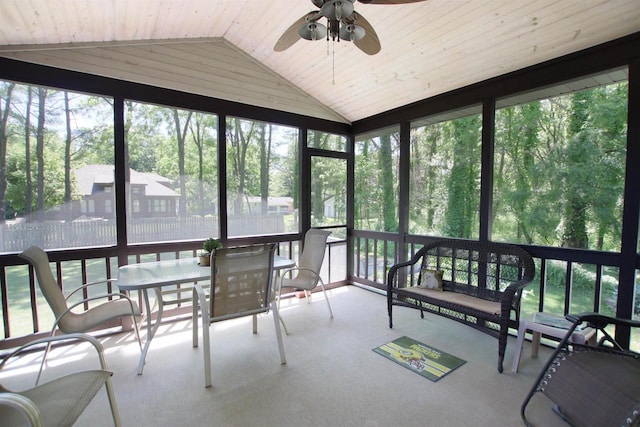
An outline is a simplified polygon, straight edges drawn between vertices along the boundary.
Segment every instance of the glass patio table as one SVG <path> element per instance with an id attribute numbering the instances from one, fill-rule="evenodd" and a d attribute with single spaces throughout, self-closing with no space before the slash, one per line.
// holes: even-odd
<path id="1" fill-rule="evenodd" d="M 188 258 L 131 264 L 119 267 L 117 285 L 121 291 L 142 291 L 144 299 L 147 328 L 147 338 L 142 351 L 137 371 L 138 375 L 142 374 L 149 346 L 161 322 L 164 304 L 161 287 L 185 283 L 205 282 L 210 280 L 210 268 L 198 265 L 198 258 Z M 274 271 L 295 266 L 295 261 L 274 254 Z M 154 289 L 158 306 L 155 322 L 152 326 L 151 307 L 148 290 Z"/>

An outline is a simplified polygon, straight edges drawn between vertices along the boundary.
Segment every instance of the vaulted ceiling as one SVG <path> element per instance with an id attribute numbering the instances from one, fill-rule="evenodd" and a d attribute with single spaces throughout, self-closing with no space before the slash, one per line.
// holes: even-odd
<path id="1" fill-rule="evenodd" d="M 640 31 L 640 3 L 636 0 L 431 0 L 412 4 L 378 5 L 355 2 L 355 9 L 374 27 L 383 49 L 371 57 L 349 42 L 332 43 L 300 40 L 284 52 L 274 52 L 273 47 L 284 31 L 299 18 L 317 8 L 307 0 L 1 0 L 0 5 L 0 56 L 121 79 L 347 123 Z"/>

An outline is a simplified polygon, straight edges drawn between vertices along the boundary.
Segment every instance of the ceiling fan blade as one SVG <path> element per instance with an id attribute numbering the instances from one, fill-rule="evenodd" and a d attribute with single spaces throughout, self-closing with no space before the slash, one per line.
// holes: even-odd
<path id="1" fill-rule="evenodd" d="M 343 20 L 345 22 L 361 26 L 365 31 L 365 36 L 361 39 L 353 42 L 360 50 L 369 55 L 376 55 L 381 49 L 381 45 L 378 36 L 370 23 L 360 14 L 354 11 L 350 17 Z"/>
<path id="2" fill-rule="evenodd" d="M 315 21 L 322 17 L 319 11 L 312 11 L 303 16 L 297 20 L 283 33 L 274 46 L 274 51 L 279 52 L 283 51 L 287 49 L 300 39 L 300 36 L 298 32 L 298 29 L 307 22 Z"/>
<path id="3" fill-rule="evenodd" d="M 380 4 L 384 5 L 403 4 L 422 2 L 426 1 L 428 0 L 357 0 L 361 3 L 366 4 Z"/>

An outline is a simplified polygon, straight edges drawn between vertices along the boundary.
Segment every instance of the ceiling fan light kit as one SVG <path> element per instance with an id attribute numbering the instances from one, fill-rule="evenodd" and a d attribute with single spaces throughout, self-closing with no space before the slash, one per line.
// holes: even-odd
<path id="1" fill-rule="evenodd" d="M 325 17 L 330 20 L 336 20 L 340 21 L 343 17 L 345 18 L 349 16 L 353 13 L 354 9 L 353 1 L 345 0 L 331 0 L 325 2 L 320 9 L 320 13 Z"/>
<path id="2" fill-rule="evenodd" d="M 381 50 L 380 42 L 376 33 L 372 26 L 362 15 L 355 11 L 354 4 L 356 0 L 310 0 L 319 9 L 308 13 L 292 24 L 282 35 L 275 45 L 274 50 L 278 52 L 283 51 L 290 47 L 301 38 L 313 41 L 325 38 L 334 42 L 342 40 L 353 42 L 360 50 L 369 55 L 374 55 Z M 427 0 L 357 0 L 362 4 L 395 5 L 420 2 Z M 328 21 L 326 26 L 318 21 L 324 18 Z"/>
<path id="3" fill-rule="evenodd" d="M 304 39 L 313 41 L 325 38 L 327 34 L 327 27 L 322 24 L 314 22 L 307 22 L 298 29 L 298 34 Z"/>
<path id="4" fill-rule="evenodd" d="M 365 35 L 366 32 L 363 27 L 353 24 L 349 24 L 347 25 L 342 25 L 339 32 L 340 38 L 344 40 L 353 42 L 362 39 Z"/>

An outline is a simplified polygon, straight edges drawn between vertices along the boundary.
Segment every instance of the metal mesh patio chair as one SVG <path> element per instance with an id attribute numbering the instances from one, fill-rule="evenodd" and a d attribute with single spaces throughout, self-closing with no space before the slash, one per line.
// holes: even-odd
<path id="1" fill-rule="evenodd" d="M 605 328 L 612 324 L 618 327 L 640 327 L 640 322 L 609 317 L 595 313 L 574 316 L 570 314 L 566 316 L 573 324 L 548 361 L 521 406 L 521 416 L 526 426 L 533 426 L 524 414 L 528 405 L 535 392 L 542 392 L 553 404 L 553 410 L 572 426 L 638 426 L 640 422 L 640 354 L 622 348 Z M 569 340 L 576 328 L 583 322 L 596 329 L 600 338 L 596 346 L 572 344 Z"/>
<path id="2" fill-rule="evenodd" d="M 275 244 L 264 244 L 240 247 L 217 249 L 211 258 L 211 283 L 209 289 L 197 283 L 193 289 L 193 347 L 198 347 L 198 308 L 200 312 L 203 332 L 205 387 L 212 386 L 211 375 L 210 336 L 209 327 L 212 323 L 247 316 L 253 316 L 253 334 L 257 333 L 257 314 L 271 311 L 273 316 L 277 341 L 282 365 L 286 362 L 279 320 L 277 305 L 272 297 L 273 263 Z"/>
<path id="3" fill-rule="evenodd" d="M 318 229 L 311 229 L 306 232 L 304 242 L 303 249 L 296 267 L 283 270 L 280 279 L 278 290 L 278 302 L 280 302 L 282 290 L 284 288 L 292 288 L 295 290 L 304 291 L 307 302 L 310 303 L 308 292 L 313 290 L 319 283 L 323 292 L 330 314 L 330 318 L 333 318 L 333 314 L 323 281 L 320 275 L 320 271 L 324 258 L 327 239 L 332 232 Z M 288 334 L 287 326 L 281 318 L 285 332 Z"/>
<path id="4" fill-rule="evenodd" d="M 48 255 L 40 247 L 32 246 L 19 255 L 33 266 L 40 289 L 53 312 L 55 319 L 49 335 L 54 336 L 56 328 L 65 334 L 76 333 L 85 333 L 103 324 L 109 320 L 131 316 L 139 346 L 142 352 L 142 347 L 136 317 L 141 316 L 141 312 L 137 304 L 125 294 L 118 292 L 103 293 L 84 298 L 70 305 L 68 303 L 70 298 L 94 285 L 106 283 L 114 280 L 110 279 L 84 284 L 65 295 L 54 276 L 49 263 Z M 77 310 L 87 303 L 101 300 L 105 301 L 86 310 Z M 46 352 L 51 347 L 48 343 Z"/>
<path id="5" fill-rule="evenodd" d="M 42 338 L 31 342 L 15 350 L 0 363 L 0 375 L 6 370 L 10 370 L 11 362 L 16 360 L 20 355 L 42 349 L 52 342 L 63 341 L 82 341 L 90 343 L 96 350 L 100 364 L 100 369 L 76 371 L 63 375 L 32 388 L 19 391 L 11 390 L 0 385 L 0 425 L 7 426 L 27 425 L 32 426 L 46 426 L 59 427 L 72 426 L 87 407 L 101 388 L 105 387 L 114 423 L 117 427 L 121 425 L 119 414 L 111 381 L 112 372 L 108 371 L 101 344 L 94 338 L 85 334 L 71 334 Z M 41 355 L 45 358 L 46 354 Z"/>

